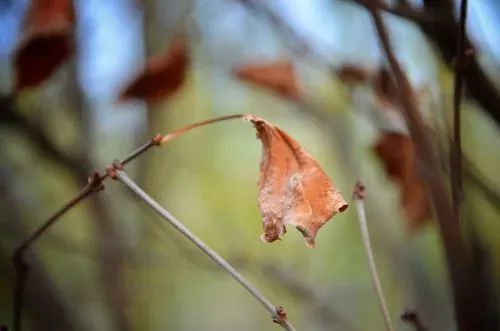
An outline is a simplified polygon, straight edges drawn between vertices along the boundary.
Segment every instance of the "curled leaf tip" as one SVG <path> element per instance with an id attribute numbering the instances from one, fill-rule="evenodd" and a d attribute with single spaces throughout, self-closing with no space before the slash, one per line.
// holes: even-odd
<path id="1" fill-rule="evenodd" d="M 257 136 L 262 142 L 263 148 L 258 185 L 259 193 L 258 199 L 260 210 L 263 220 L 263 228 L 264 232 L 260 239 L 266 242 L 274 242 L 286 233 L 286 225 L 293 225 L 302 233 L 307 246 L 314 247 L 316 234 L 324 224 L 337 213 L 345 211 L 348 206 L 341 194 L 327 176 L 316 161 L 299 144 L 283 131 L 261 118 L 250 115 L 246 119 L 252 122 L 257 131 Z"/>

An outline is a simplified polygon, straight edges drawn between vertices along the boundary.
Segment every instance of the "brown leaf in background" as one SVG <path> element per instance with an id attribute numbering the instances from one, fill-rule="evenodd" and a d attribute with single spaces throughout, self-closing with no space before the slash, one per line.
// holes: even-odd
<path id="1" fill-rule="evenodd" d="M 337 75 L 340 80 L 348 84 L 354 84 L 367 83 L 373 74 L 371 71 L 358 65 L 347 64 L 340 67 L 336 72 Z"/>
<path id="2" fill-rule="evenodd" d="M 401 198 L 401 202 L 407 222 L 407 229 L 409 234 L 413 233 L 421 227 L 432 216 L 432 212 L 427 191 L 422 182 L 418 176 L 416 165 L 416 155 L 414 145 L 410 137 L 400 133 L 392 132 L 386 132 L 379 138 L 374 147 L 375 152 L 384 165 L 385 171 L 389 178 L 399 186 Z"/>
<path id="3" fill-rule="evenodd" d="M 281 96 L 296 101 L 302 97 L 302 91 L 292 63 L 286 60 L 281 60 L 276 62 L 261 64 L 251 64 L 240 67 L 234 70 L 235 75 L 240 79 L 251 83 L 260 87 L 264 87 Z"/>
<path id="4" fill-rule="evenodd" d="M 74 18 L 73 5 L 71 0 L 32 0 L 24 24 L 21 41 L 15 51 L 14 58 L 16 73 L 16 90 L 18 91 L 26 88 L 35 87 L 42 83 L 52 75 L 55 71 L 71 54 L 73 50 L 73 36 Z"/>
<path id="5" fill-rule="evenodd" d="M 176 38 L 165 53 L 151 58 L 147 63 L 145 67 L 127 87 L 123 91 L 120 98 L 123 100 L 130 99 L 142 99 L 149 102 L 155 102 L 170 98 L 174 94 L 179 90 L 185 80 L 186 75 L 189 64 L 188 50 L 185 40 L 181 38 Z"/>
<path id="6" fill-rule="evenodd" d="M 262 241 L 273 242 L 286 232 L 285 226 L 289 224 L 295 226 L 303 235 L 308 246 L 312 247 L 318 230 L 332 217 L 337 213 L 345 210 L 348 206 L 341 194 L 335 187 L 315 160 L 294 140 L 280 129 L 260 118 L 248 115 L 247 119 L 251 121 L 257 130 L 257 134 L 263 145 L 263 153 L 260 168 L 260 177 L 258 182 L 260 211 L 263 218 L 264 233 L 261 237 Z"/>

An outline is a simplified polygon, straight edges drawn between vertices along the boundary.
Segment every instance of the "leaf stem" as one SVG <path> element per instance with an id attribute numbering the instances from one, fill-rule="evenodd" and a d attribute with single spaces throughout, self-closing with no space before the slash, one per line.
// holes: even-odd
<path id="1" fill-rule="evenodd" d="M 202 251 L 219 266 L 226 271 L 271 313 L 275 322 L 281 325 L 283 329 L 291 331 L 295 330 L 293 326 L 286 319 L 283 309 L 274 305 L 252 285 L 232 266 L 199 238 L 190 231 L 187 227 L 160 205 L 137 185 L 125 172 L 116 167 L 116 178 L 142 200 L 166 221 Z"/>
<path id="2" fill-rule="evenodd" d="M 164 144 L 193 129 L 196 128 L 207 125 L 223 121 L 235 119 L 244 119 L 247 115 L 245 114 L 235 114 L 219 117 L 213 118 L 208 120 L 197 122 L 175 130 L 171 132 L 164 136 L 161 140 L 161 144 Z"/>
<path id="3" fill-rule="evenodd" d="M 358 219 L 363 242 L 367 259 L 371 274 L 372 282 L 378 298 L 382 314 L 384 318 L 385 326 L 388 331 L 394 331 L 384 295 L 378 274 L 376 266 L 370 238 L 367 224 L 367 220 L 364 203 L 364 187 L 359 180 L 356 184 L 353 195 L 358 215 Z"/>

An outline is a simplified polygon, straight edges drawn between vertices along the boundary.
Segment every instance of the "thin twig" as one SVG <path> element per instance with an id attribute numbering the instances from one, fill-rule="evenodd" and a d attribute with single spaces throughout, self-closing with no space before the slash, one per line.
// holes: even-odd
<path id="1" fill-rule="evenodd" d="M 145 192 L 123 171 L 116 166 L 116 178 L 120 181 L 135 194 L 172 226 L 207 255 L 218 265 L 225 270 L 241 285 L 253 296 L 272 314 L 273 320 L 285 329 L 290 331 L 295 330 L 291 324 L 286 318 L 283 308 L 274 305 L 252 285 L 235 269 L 231 265 L 200 239 L 196 236 L 176 218 L 161 206 L 151 197 Z"/>
<path id="2" fill-rule="evenodd" d="M 177 137 L 195 128 L 212 124 L 223 121 L 237 119 L 242 119 L 247 115 L 243 114 L 232 114 L 234 115 L 229 115 L 210 119 L 208 120 L 197 122 L 175 130 L 171 132 L 164 136 L 161 140 L 161 144 L 164 144 Z"/>
<path id="3" fill-rule="evenodd" d="M 25 251 L 35 242 L 39 239 L 41 235 L 57 222 L 64 214 L 94 193 L 103 189 L 103 181 L 114 175 L 115 171 L 114 167 L 108 167 L 104 173 L 95 173 L 89 177 L 89 182 L 85 187 L 45 221 L 25 240 L 16 248 L 12 256 L 12 261 L 16 271 L 16 281 L 13 306 L 14 312 L 14 331 L 22 331 L 22 312 L 25 287 L 29 271 L 29 266 L 24 257 Z M 139 147 L 122 160 L 120 164 L 125 165 L 137 158 L 154 146 L 159 146 L 195 128 L 227 120 L 245 118 L 244 114 L 227 115 L 195 123 L 173 131 L 165 136 L 159 134 L 155 136 L 147 143 Z"/>
<path id="4" fill-rule="evenodd" d="M 389 331 L 394 331 L 389 312 L 378 274 L 376 266 L 368 229 L 367 220 L 364 204 L 364 194 L 365 189 L 362 183 L 359 180 L 356 184 L 353 195 L 358 215 L 358 219 L 363 242 L 371 274 L 372 281 L 380 304 L 381 311 L 383 315 L 386 328 Z"/>
<path id="5" fill-rule="evenodd" d="M 463 170 L 461 134 L 461 100 L 462 96 L 464 72 L 467 61 L 465 40 L 466 36 L 467 4 L 467 0 L 462 0 L 460 10 L 459 31 L 457 39 L 457 53 L 455 61 L 454 74 L 455 74 L 454 87 L 453 110 L 453 143 L 451 147 L 450 164 L 451 183 L 453 200 L 455 211 L 459 218 L 460 212 L 460 208 L 463 198 Z"/>
<path id="6" fill-rule="evenodd" d="M 428 330 L 423 324 L 419 316 L 416 311 L 410 310 L 406 310 L 401 314 L 400 318 L 404 321 L 408 323 L 413 325 L 415 330 L 418 331 L 428 331 Z"/>

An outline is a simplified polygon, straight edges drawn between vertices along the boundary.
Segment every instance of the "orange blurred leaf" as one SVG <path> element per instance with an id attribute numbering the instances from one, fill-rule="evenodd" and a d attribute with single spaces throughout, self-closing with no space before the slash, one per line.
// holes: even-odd
<path id="1" fill-rule="evenodd" d="M 348 206 L 341 194 L 332 183 L 316 161 L 294 140 L 282 130 L 260 118 L 248 115 L 247 119 L 251 121 L 256 128 L 258 138 L 262 141 L 263 149 L 258 186 L 260 211 L 263 218 L 263 225 L 264 233 L 260 238 L 266 242 L 272 242 L 280 238 L 286 231 L 285 225 L 293 225 L 302 233 L 308 246 L 312 247 L 318 230 L 331 218 L 336 214 L 345 210 Z"/>
<path id="2" fill-rule="evenodd" d="M 155 102 L 170 98 L 173 95 L 180 89 L 185 79 L 189 63 L 187 45 L 184 39 L 176 38 L 172 43 L 165 53 L 152 57 L 146 64 L 144 68 L 129 85 L 125 88 L 120 97 L 122 100 L 131 99 L 142 99 L 149 102 Z"/>
<path id="3" fill-rule="evenodd" d="M 17 48 L 14 55 L 14 59 L 16 71 L 16 89 L 17 91 L 27 88 L 38 86 L 51 76 L 62 63 L 72 54 L 73 48 L 73 36 L 74 18 L 73 5 L 71 0 L 32 0 L 27 16 L 24 23 L 22 39 Z"/>
<path id="4" fill-rule="evenodd" d="M 260 87 L 266 88 L 279 95 L 282 97 L 297 101 L 302 97 L 302 91 L 292 63 L 286 60 L 281 60 L 276 62 L 261 64 L 251 64 L 240 67 L 234 70 L 235 75 L 240 79 L 251 83 Z"/>
<path id="5" fill-rule="evenodd" d="M 399 186 L 402 206 L 407 222 L 407 229 L 409 233 L 413 233 L 421 227 L 432 216 L 432 212 L 427 191 L 417 173 L 415 148 L 411 138 L 403 134 L 394 132 L 385 132 L 378 140 L 374 147 L 375 153 L 382 162 L 386 173 L 391 180 Z"/>

